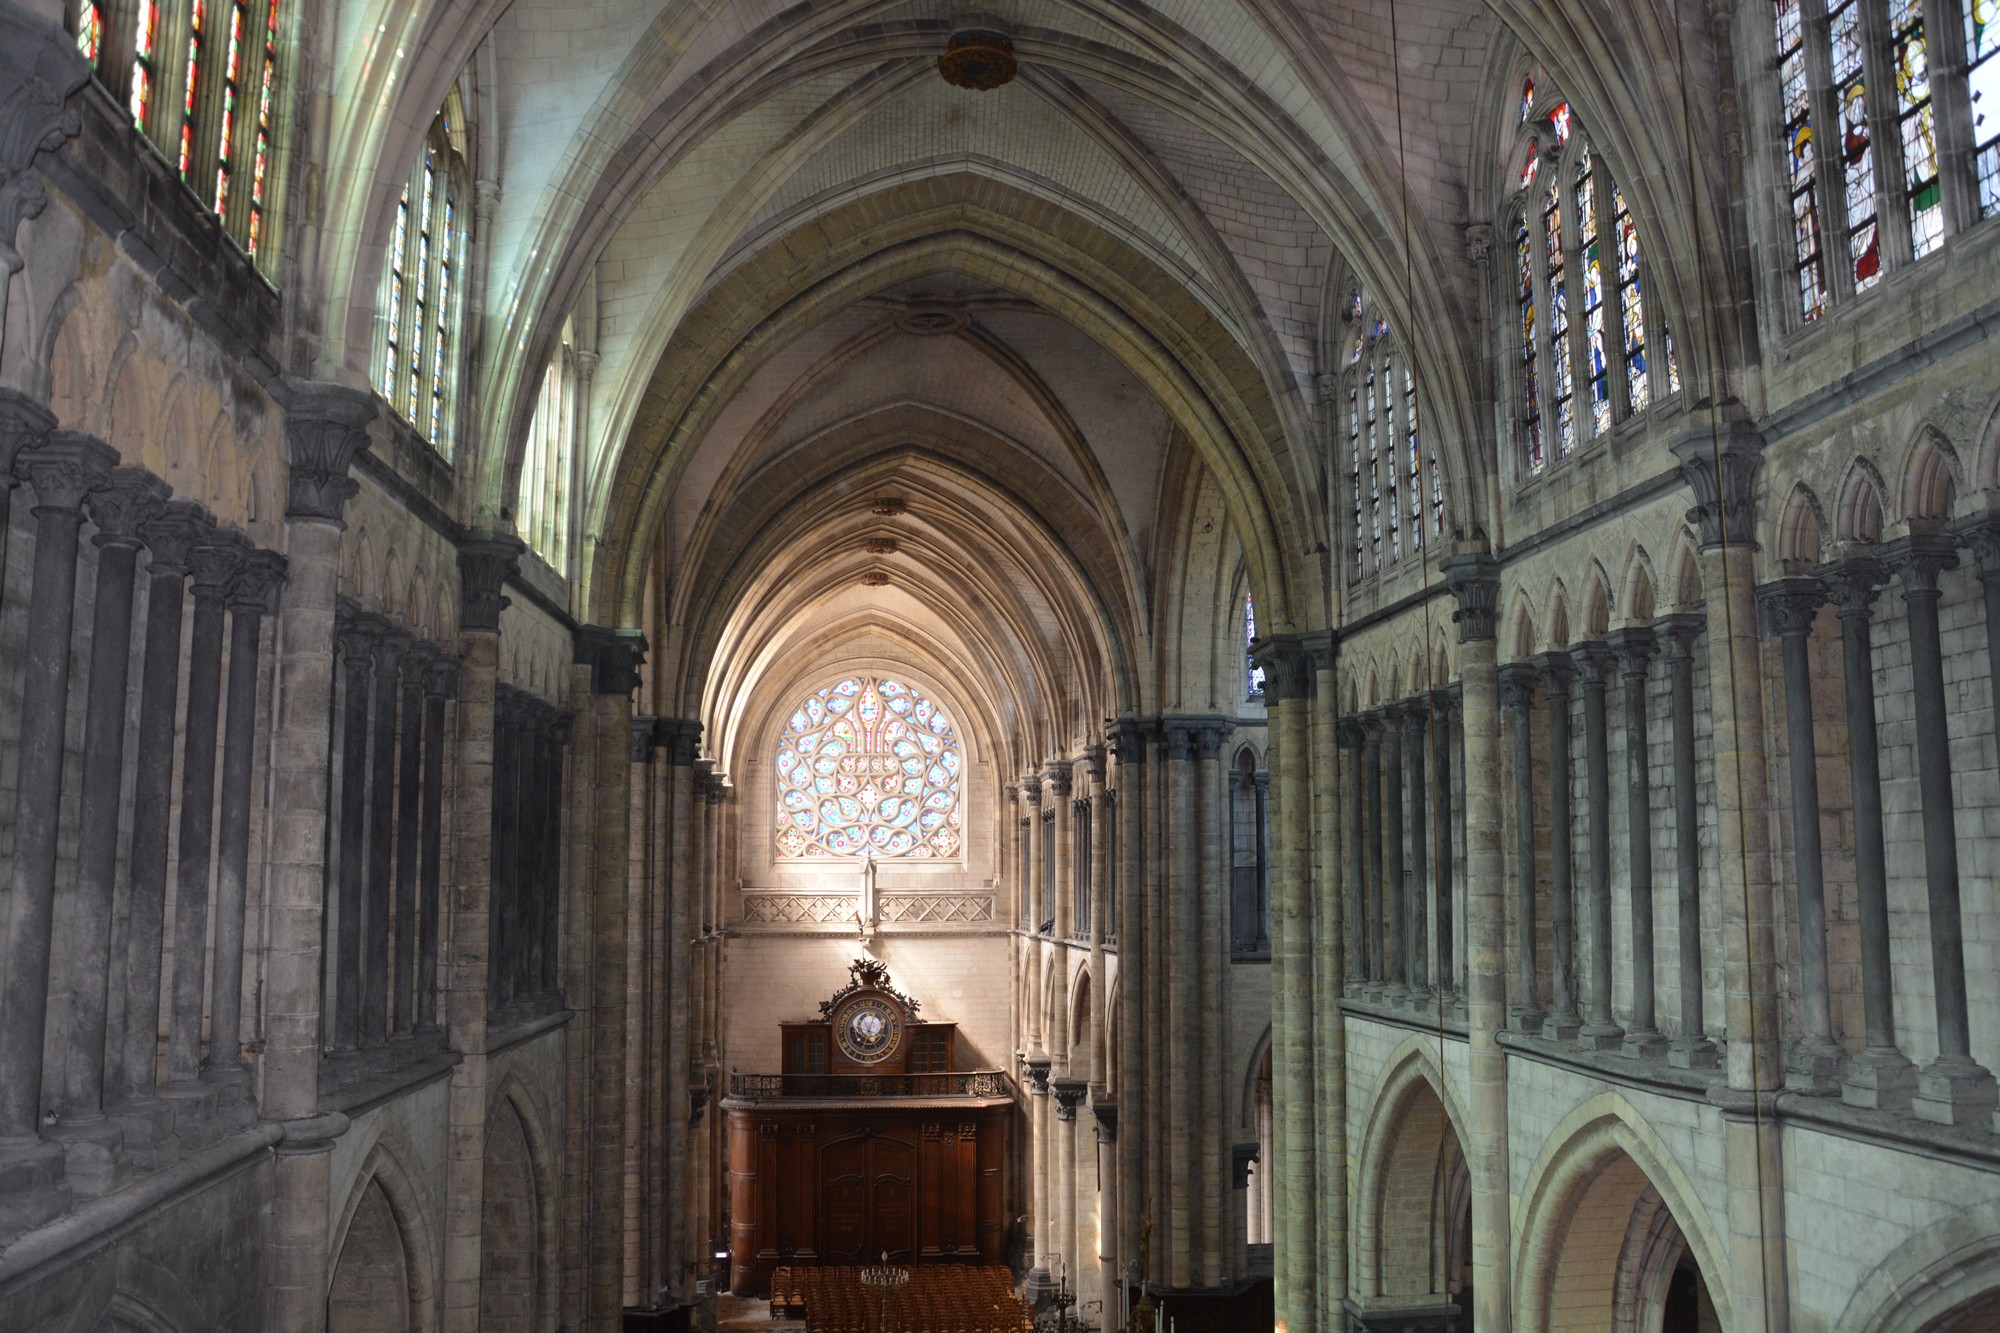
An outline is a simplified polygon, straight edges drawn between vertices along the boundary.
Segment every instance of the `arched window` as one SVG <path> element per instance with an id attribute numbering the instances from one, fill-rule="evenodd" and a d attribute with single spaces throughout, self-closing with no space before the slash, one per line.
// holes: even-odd
<path id="1" fill-rule="evenodd" d="M 1530 78 L 1524 83 L 1516 144 L 1522 164 L 1507 222 L 1513 241 L 1510 294 L 1515 310 L 1510 358 L 1517 369 L 1515 412 L 1524 474 L 1537 476 L 1607 435 L 1620 423 L 1680 389 L 1671 336 L 1644 299 L 1645 267 L 1638 230 L 1625 196 L 1567 102 Z M 1665 348 L 1665 375 L 1657 374 L 1650 363 L 1654 347 Z"/>
<path id="2" fill-rule="evenodd" d="M 1255 644 L 1258 636 L 1253 596 L 1246 592 L 1244 600 L 1244 634 L 1246 650 L 1247 678 L 1247 693 L 1250 698 L 1261 698 L 1265 692 L 1266 671 L 1247 651 Z"/>
<path id="3" fill-rule="evenodd" d="M 577 420 L 575 357 L 571 321 L 565 321 L 561 342 L 549 361 L 529 429 L 521 468 L 515 520 L 517 531 L 524 541 L 558 573 L 567 574 L 568 532 Z"/>
<path id="4" fill-rule="evenodd" d="M 1270 951 L 1268 916 L 1268 778 L 1257 771 L 1255 754 L 1246 748 L 1240 755 L 1231 777 L 1232 869 L 1231 949 L 1237 955 L 1267 956 Z"/>
<path id="5" fill-rule="evenodd" d="M 963 842 L 960 801 L 961 753 L 955 730 L 943 709 L 907 684 L 887 678 L 855 676 L 809 694 L 791 716 L 776 748 L 777 807 L 776 852 L 782 858 L 858 857 L 932 859 L 959 857 Z"/>
<path id="6" fill-rule="evenodd" d="M 1407 556 L 1417 555 L 1442 532 L 1444 489 L 1435 454 L 1420 428 L 1415 373 L 1385 318 L 1356 287 L 1342 304 L 1343 319 L 1351 326 L 1333 403 L 1336 421 L 1344 421 L 1350 491 L 1352 574 L 1358 580 L 1372 575 Z"/>
<path id="7" fill-rule="evenodd" d="M 1783 185 L 1789 204 L 1792 263 L 1801 322 L 1816 321 L 1830 305 L 1870 290 L 1887 273 L 1934 253 L 1951 233 L 2000 212 L 2000 63 L 1991 59 L 2000 44 L 2000 0 L 1771 0 L 1782 143 Z M 1821 152 L 1820 126 L 1832 126 L 1831 158 Z M 1940 102 L 1960 114 L 1939 115 Z"/>
<path id="8" fill-rule="evenodd" d="M 80 51 L 107 84 L 124 86 L 128 109 L 141 132 L 177 166 L 182 180 L 220 221 L 226 234 L 264 267 L 270 268 L 276 116 L 282 75 L 278 37 L 282 0 L 137 0 L 133 8 L 90 0 L 70 0 L 66 15 Z"/>
<path id="9" fill-rule="evenodd" d="M 460 90 L 454 86 L 434 120 L 395 210 L 378 305 L 376 389 L 445 459 L 452 457 L 464 261 L 469 238 L 466 205 L 470 190 L 467 129 Z"/>

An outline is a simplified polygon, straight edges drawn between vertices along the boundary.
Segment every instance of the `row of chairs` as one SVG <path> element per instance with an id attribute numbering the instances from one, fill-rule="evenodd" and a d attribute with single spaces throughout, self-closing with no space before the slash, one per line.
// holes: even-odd
<path id="1" fill-rule="evenodd" d="M 804 1321 L 808 1333 L 1033 1333 L 1030 1310 L 1014 1291 L 1011 1273 L 1004 1267 L 941 1264 L 912 1267 L 908 1284 L 884 1290 L 862 1284 L 860 1266 L 780 1267 L 773 1274 L 770 1307 L 771 1318 Z"/>

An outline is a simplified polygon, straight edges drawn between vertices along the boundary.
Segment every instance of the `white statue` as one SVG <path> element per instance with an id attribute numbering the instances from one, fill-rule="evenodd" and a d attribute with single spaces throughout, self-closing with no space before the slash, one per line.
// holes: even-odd
<path id="1" fill-rule="evenodd" d="M 866 854 L 861 867 L 861 882 L 857 918 L 861 938 L 864 943 L 870 938 L 878 919 L 877 865 L 872 847 Z"/>

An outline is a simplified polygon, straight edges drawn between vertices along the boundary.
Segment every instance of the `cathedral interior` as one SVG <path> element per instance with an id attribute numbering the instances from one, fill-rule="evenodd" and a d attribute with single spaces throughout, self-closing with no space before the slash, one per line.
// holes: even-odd
<path id="1" fill-rule="evenodd" d="M 2000 1318 L 2000 0 L 33 0 L 29 0 L 0 0 L 0 1321 L 5 1333 L 708 1333 L 752 1319 L 805 1333 L 1239 1333 L 1980 1333 Z"/>

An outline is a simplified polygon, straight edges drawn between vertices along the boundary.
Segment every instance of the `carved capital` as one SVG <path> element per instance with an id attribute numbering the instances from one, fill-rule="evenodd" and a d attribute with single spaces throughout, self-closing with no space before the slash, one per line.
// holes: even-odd
<path id="1" fill-rule="evenodd" d="M 384 629 L 383 622 L 368 613 L 357 612 L 343 616 L 337 623 L 336 637 L 339 653 L 344 664 L 350 667 L 365 667 L 371 663 L 376 645 Z"/>
<path id="2" fill-rule="evenodd" d="M 17 457 L 22 450 L 40 446 L 57 426 L 57 419 L 45 406 L 18 390 L 0 387 L 0 491 L 11 489 L 15 482 Z"/>
<path id="3" fill-rule="evenodd" d="M 573 661 L 591 667 L 593 692 L 602 695 L 630 695 L 638 686 L 638 668 L 645 658 L 648 642 L 637 632 L 619 631 L 597 626 L 582 626 L 576 631 Z"/>
<path id="4" fill-rule="evenodd" d="M 1540 674 L 1536 666 L 1529 662 L 1514 662 L 1500 667 L 1498 673 L 1500 702 L 1505 709 L 1525 714 L 1534 702 L 1535 688 Z"/>
<path id="5" fill-rule="evenodd" d="M 432 698 L 447 699 L 455 697 L 458 681 L 459 663 L 457 658 L 446 653 L 438 653 L 424 669 L 423 684 L 426 695 Z"/>
<path id="6" fill-rule="evenodd" d="M 1825 588 L 1817 578 L 1792 577 L 1760 585 L 1755 591 L 1767 634 L 1778 637 L 1803 636 L 1811 632 L 1817 613 L 1827 600 Z"/>
<path id="7" fill-rule="evenodd" d="M 1068 761 L 1057 761 L 1050 764 L 1046 769 L 1045 778 L 1052 795 L 1058 799 L 1069 798 L 1073 788 L 1073 769 Z"/>
<path id="8" fill-rule="evenodd" d="M 1104 1088 L 1100 1085 L 1093 1088 L 1090 1103 L 1099 1143 L 1112 1144 L 1117 1141 L 1119 1112 L 1118 1100 L 1104 1096 Z"/>
<path id="9" fill-rule="evenodd" d="M 113 470 L 106 481 L 87 495 L 86 504 L 91 519 L 98 529 L 93 541 L 100 547 L 120 547 L 135 549 L 142 544 L 141 526 L 157 512 L 171 492 L 167 484 L 142 467 L 121 467 Z"/>
<path id="10" fill-rule="evenodd" d="M 1232 1144 L 1232 1180 L 1234 1189 L 1248 1189 L 1252 1165 L 1260 1160 L 1261 1148 L 1257 1142 Z"/>
<path id="11" fill-rule="evenodd" d="M 1047 1095 L 1050 1091 L 1050 1077 L 1053 1061 L 1046 1053 L 1038 1049 L 1025 1054 L 1021 1060 L 1021 1067 L 1032 1092 L 1037 1095 Z"/>
<path id="12" fill-rule="evenodd" d="M 1085 746 L 1083 757 L 1093 786 L 1101 789 L 1106 780 L 1107 768 L 1107 753 L 1105 747 L 1099 745 Z"/>
<path id="13" fill-rule="evenodd" d="M 1452 556 L 1444 563 L 1447 584 L 1458 605 L 1452 620 L 1459 626 L 1459 643 L 1494 640 L 1496 636 L 1500 588 L 1497 562 L 1488 554 Z"/>
<path id="14" fill-rule="evenodd" d="M 1692 660 L 1694 643 L 1705 627 L 1705 619 L 1702 615 L 1682 613 L 1661 617 L 1654 622 L 1654 628 L 1664 646 L 1665 660 L 1672 664 Z"/>
<path id="15" fill-rule="evenodd" d="M 1888 575 L 1880 562 L 1872 557 L 1858 556 L 1820 566 L 1817 575 L 1841 618 L 1860 617 L 1864 622 L 1872 617 L 1874 604 Z"/>
<path id="16" fill-rule="evenodd" d="M 653 757 L 658 718 L 648 715 L 636 715 L 631 719 L 628 746 L 628 760 L 633 764 L 650 764 Z"/>
<path id="17" fill-rule="evenodd" d="M 1959 565 L 1957 549 L 1950 537 L 1940 534 L 1916 534 L 1882 547 L 1881 556 L 1885 568 L 1901 582 L 1906 599 L 1938 596 L 1938 575 Z"/>
<path id="18" fill-rule="evenodd" d="M 677 766 L 692 766 L 699 754 L 702 724 L 695 719 L 663 720 L 663 726 L 672 726 L 669 748 L 669 761 Z"/>
<path id="19" fill-rule="evenodd" d="M 41 153 L 56 151 L 81 130 L 81 113 L 67 105 L 69 97 L 89 80 L 90 69 L 73 42 L 54 21 L 38 22 L 26 11 L 12 6 L 0 10 L 0 167 L 0 255 L 6 259 L 0 283 L 23 266 L 12 247 L 20 222 L 39 215 L 47 203 L 44 188 L 31 171 Z"/>
<path id="20" fill-rule="evenodd" d="M 196 545 L 209 539 L 215 528 L 214 522 L 203 507 L 193 501 L 167 501 L 153 516 L 140 523 L 140 534 L 150 553 L 149 571 L 156 575 L 171 574 L 186 575 L 192 551 Z"/>
<path id="21" fill-rule="evenodd" d="M 228 530 L 218 530 L 209 539 L 193 548 L 190 554 L 193 593 L 198 602 L 209 598 L 219 603 L 226 597 L 231 582 L 239 572 L 251 548 L 249 541 L 239 533 Z"/>
<path id="22" fill-rule="evenodd" d="M 1300 645 L 1308 660 L 1308 669 L 1314 672 L 1331 671 L 1337 668 L 1339 653 L 1339 641 L 1337 633 L 1329 629 L 1303 633 L 1298 636 Z"/>
<path id="23" fill-rule="evenodd" d="M 358 484 L 348 475 L 355 456 L 370 446 L 367 429 L 376 416 L 377 404 L 373 394 L 331 384 L 304 384 L 296 386 L 285 416 L 289 460 L 289 492 L 287 512 L 288 519 L 325 522 L 344 527 L 343 506 L 358 490 Z"/>
<path id="24" fill-rule="evenodd" d="M 501 613 L 511 602 L 502 592 L 506 581 L 516 573 L 525 544 L 513 536 L 495 535 L 465 542 L 458 550 L 458 561 L 461 572 L 462 603 L 459 629 L 468 632 L 499 633 Z"/>
<path id="25" fill-rule="evenodd" d="M 1646 678 L 1650 661 L 1658 649 L 1658 640 L 1653 630 L 1642 626 L 1635 626 L 1611 632 L 1606 641 L 1618 660 L 1623 678 L 1629 682 L 1642 684 Z"/>
<path id="26" fill-rule="evenodd" d="M 1167 719 L 1168 752 L 1167 757 L 1171 762 L 1193 762 L 1197 756 L 1199 724 L 1188 719 Z"/>
<path id="27" fill-rule="evenodd" d="M 1335 732 L 1336 745 L 1342 749 L 1352 750 L 1361 748 L 1365 741 L 1365 733 L 1360 723 L 1353 716 L 1338 719 Z"/>
<path id="28" fill-rule="evenodd" d="M 1756 550 L 1756 484 L 1763 460 L 1763 439 L 1746 420 L 1723 420 L 1715 430 L 1702 425 L 1681 436 L 1670 447 L 1679 461 L 1682 480 L 1695 493 L 1696 505 L 1688 513 L 1688 520 L 1697 527 L 1704 551 L 1725 546 Z"/>
<path id="29" fill-rule="evenodd" d="M 253 549 L 245 553 L 241 564 L 229 585 L 227 595 L 229 608 L 236 614 L 269 615 L 276 613 L 278 594 L 287 576 L 287 560 L 275 551 Z"/>
<path id="30" fill-rule="evenodd" d="M 1141 724 L 1138 719 L 1131 717 L 1120 717 L 1109 721 L 1106 731 L 1107 744 L 1112 754 L 1116 756 L 1121 768 L 1129 764 L 1143 764 L 1145 760 L 1145 748 Z"/>
<path id="31" fill-rule="evenodd" d="M 1471 222 L 1466 225 L 1464 235 L 1465 252 L 1468 262 L 1476 266 L 1482 266 L 1489 262 L 1493 244 L 1494 231 L 1491 224 L 1483 222 Z"/>
<path id="32" fill-rule="evenodd" d="M 58 429 L 49 433 L 44 444 L 20 453 L 15 470 L 34 488 L 36 512 L 49 511 L 79 513 L 85 496 L 108 480 L 120 457 L 115 449 L 90 435 Z"/>
<path id="33" fill-rule="evenodd" d="M 1195 732 L 1195 741 L 1198 758 L 1203 761 L 1210 761 L 1219 757 L 1229 730 L 1226 724 L 1218 721 L 1199 726 Z"/>
<path id="34" fill-rule="evenodd" d="M 1261 639 L 1253 648 L 1251 656 L 1266 672 L 1265 693 L 1268 701 L 1274 704 L 1308 699 L 1311 695 L 1313 680 L 1308 658 L 1297 636 L 1279 635 Z"/>
<path id="35" fill-rule="evenodd" d="M 1088 1090 L 1088 1085 L 1085 1080 L 1067 1077 L 1051 1080 L 1050 1087 L 1056 1100 L 1055 1110 L 1058 1121 L 1073 1122 Z"/>
<path id="36" fill-rule="evenodd" d="M 1609 682 L 1615 660 L 1612 650 L 1603 640 L 1589 640 L 1574 645 L 1571 655 L 1576 664 L 1578 676 L 1583 683 L 1586 693 L 1603 690 Z"/>
<path id="37" fill-rule="evenodd" d="M 1567 698 L 1569 689 L 1577 674 L 1577 666 L 1568 652 L 1550 652 L 1538 655 L 1530 660 L 1540 677 L 1552 706 L 1558 701 Z"/>
<path id="38" fill-rule="evenodd" d="M 1949 532 L 1973 555 L 1980 578 L 1989 582 L 2000 575 L 2000 511 L 1987 510 L 1970 515 L 1952 524 Z"/>

